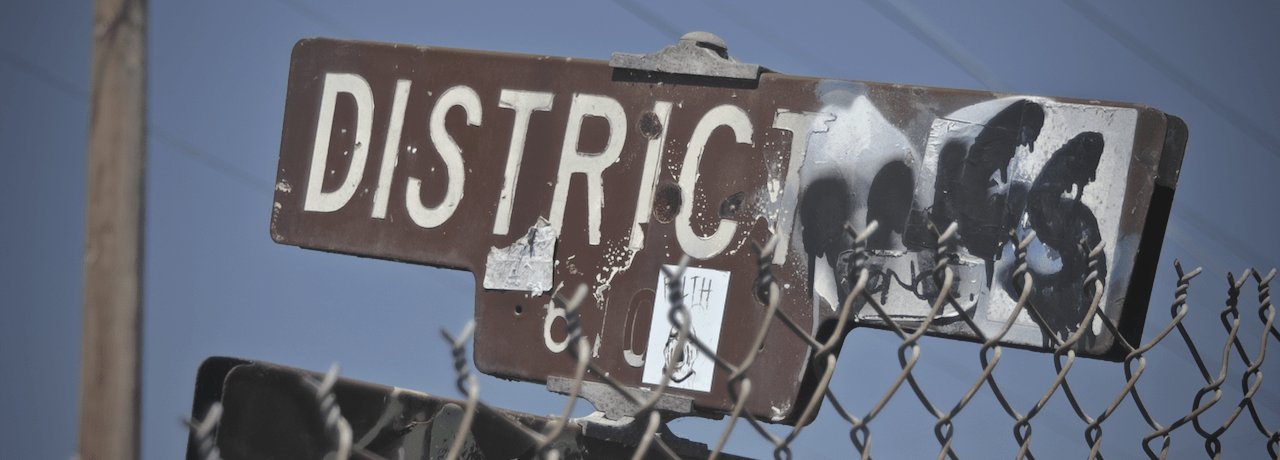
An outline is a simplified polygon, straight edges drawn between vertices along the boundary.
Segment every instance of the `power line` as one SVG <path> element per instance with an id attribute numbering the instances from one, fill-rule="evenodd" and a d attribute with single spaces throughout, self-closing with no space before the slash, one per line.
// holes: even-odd
<path id="1" fill-rule="evenodd" d="M 1186 221 L 1219 244 L 1250 264 L 1255 268 L 1263 270 L 1280 267 L 1274 259 L 1253 249 L 1243 241 L 1233 235 L 1202 214 L 1181 202 L 1175 200 L 1173 204 L 1174 214 Z"/>
<path id="2" fill-rule="evenodd" d="M 970 74 L 990 90 L 1002 92 L 1012 92 L 1009 86 L 984 67 L 975 59 L 958 46 L 951 38 L 940 29 L 930 23 L 919 11 L 909 4 L 899 0 L 863 0 L 868 4 L 883 14 L 919 40 L 945 56 L 955 64 Z"/>
<path id="3" fill-rule="evenodd" d="M 1276 156 L 1280 159 L 1280 140 L 1245 116 L 1234 109 L 1179 69 L 1171 62 L 1163 58 L 1088 4 L 1079 0 L 1061 0 L 1116 41 L 1150 65 L 1231 124 Z"/>
<path id="4" fill-rule="evenodd" d="M 1259 267 L 1276 266 L 1275 261 L 1257 254 L 1239 239 L 1189 207 L 1175 201 L 1172 212 L 1203 233 L 1213 238 L 1238 257 L 1252 264 L 1263 263 Z M 1126 39 L 1139 50 L 1130 49 L 1146 59 L 1155 59 L 1165 65 L 1152 65 L 1162 72 L 1173 72 L 1171 79 L 1185 82 L 1189 87 L 1184 86 L 1193 96 L 1210 98 L 1213 102 L 1210 106 L 1217 105 L 1243 119 L 1210 94 L 1204 91 L 1166 62 L 1139 44 L 1128 34 L 1120 30 L 1094 10 L 1089 9 L 1089 13 L 1095 16 L 1094 20 L 1103 24 L 1100 28 L 1109 29 L 1114 32 L 1113 39 L 1126 43 L 1118 35 Z M 930 34 L 926 33 L 917 36 L 938 50 L 954 50 L 953 63 L 965 67 L 957 57 L 968 56 L 954 40 L 942 33 Z M 905 13 L 896 18 L 907 22 L 905 26 L 912 30 L 926 31 L 932 28 L 920 14 L 900 0 L 890 0 Z M 1197 253 L 1205 254 L 1205 249 L 1201 247 L 1192 248 L 1187 245 L 1200 245 L 1193 240 L 1181 237 L 1176 240 L 1178 245 Z M 994 75 L 975 60 L 970 62 L 976 75 Z M 1175 230 L 1181 232 L 1180 225 L 1175 221 L 1170 220 L 1168 225 Z M 865 0 L 871 4 L 886 7 L 883 0 Z M 1078 4 L 1080 0 L 1062 0 L 1071 4 Z M 1223 115 L 1231 122 L 1230 116 Z"/>
<path id="5" fill-rule="evenodd" d="M 829 64 L 826 59 L 821 58 L 811 53 L 804 47 L 795 44 L 786 38 L 775 33 L 768 27 L 762 23 L 741 12 L 730 4 L 722 0 L 702 0 L 702 2 L 720 13 L 757 36 L 763 38 L 766 42 L 822 75 L 836 76 L 845 74 L 841 70 Z"/>
<path id="6" fill-rule="evenodd" d="M 927 21 L 921 13 L 911 5 L 899 0 L 864 0 L 918 39 L 949 58 L 954 64 L 964 69 L 990 89 L 998 91 L 1011 92 L 1011 88 L 962 49 L 954 40 Z M 1257 267 L 1277 266 L 1274 261 L 1251 250 L 1242 241 L 1186 205 L 1174 202 L 1173 213 L 1235 254 Z M 707 4 L 783 51 L 799 57 L 817 71 L 821 67 L 829 67 L 819 59 L 771 32 L 764 26 L 719 0 L 702 0 Z M 631 0 L 613 0 L 657 30 L 673 35 L 674 26 Z M 1171 220 L 1168 224 L 1172 229 L 1176 244 L 1198 254 L 1206 254 L 1205 248 L 1194 240 L 1186 237 L 1178 222 Z M 1181 78 L 1185 81 L 1197 88 L 1188 78 Z M 1153 53 L 1147 52 L 1149 56 L 1159 60 Z M 1073 4 L 1079 0 L 1063 0 Z"/>
<path id="7" fill-rule="evenodd" d="M 613 0 L 615 4 L 621 7 L 629 13 L 667 37 L 673 42 L 677 41 L 683 36 L 684 32 L 678 27 L 642 5 L 634 0 Z"/>
<path id="8" fill-rule="evenodd" d="M 161 128 L 157 128 L 154 134 L 157 139 L 184 154 L 196 160 L 227 177 L 236 181 L 257 192 L 269 197 L 273 196 L 273 188 L 272 184 L 263 180 L 231 162 L 196 146 L 172 134 Z"/>
<path id="9" fill-rule="evenodd" d="M 37 79 L 62 92 L 87 103 L 88 97 L 88 90 L 85 88 L 70 82 L 51 72 L 45 70 L 39 66 L 18 56 L 0 47 L 0 60 L 3 60 L 11 66 Z"/>
<path id="10" fill-rule="evenodd" d="M 149 135 L 221 174 L 254 190 L 271 197 L 273 188 L 270 182 L 265 181 L 234 164 L 183 139 L 160 126 L 152 125 L 149 130 Z M 88 90 L 72 83 L 53 73 L 0 47 L 0 58 L 12 67 L 65 94 L 87 104 L 88 98 Z"/>
<path id="11" fill-rule="evenodd" d="M 295 0 L 277 0 L 278 3 L 292 10 L 296 13 L 309 19 L 321 26 L 328 28 L 339 35 L 350 38 L 355 38 L 359 36 L 348 28 L 342 25 L 339 21 L 319 10 L 302 2 Z"/>

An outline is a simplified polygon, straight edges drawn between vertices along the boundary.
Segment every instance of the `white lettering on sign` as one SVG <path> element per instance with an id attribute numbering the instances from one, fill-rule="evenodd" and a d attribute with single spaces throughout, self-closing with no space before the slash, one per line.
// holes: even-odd
<path id="1" fill-rule="evenodd" d="M 565 235 L 562 227 L 571 175 L 578 173 L 585 174 L 587 182 L 588 239 L 589 245 L 600 245 L 600 233 L 601 211 L 604 205 L 602 173 L 607 168 L 618 161 L 626 135 L 626 116 L 622 106 L 617 100 L 602 95 L 575 94 L 571 105 L 553 197 L 549 220 L 558 235 Z M 610 128 L 607 143 L 602 152 L 596 153 L 581 152 L 578 146 L 582 125 L 587 116 L 604 117 Z"/>
<path id="2" fill-rule="evenodd" d="M 496 235 L 504 235 L 508 233 L 516 186 L 523 154 L 529 122 L 533 111 L 551 111 L 554 93 L 502 89 L 498 107 L 515 110 L 515 117 L 504 177 L 503 187 L 498 202 L 493 232 Z"/>
<path id="3" fill-rule="evenodd" d="M 659 123 L 660 133 L 656 138 L 650 139 L 646 150 L 641 182 L 639 187 L 635 215 L 629 241 L 629 248 L 636 251 L 644 248 L 644 236 L 640 227 L 640 223 L 648 223 L 654 194 L 657 183 L 657 175 L 661 158 L 662 148 L 666 140 L 668 131 L 667 126 L 673 103 L 664 101 L 655 102 L 654 112 Z"/>
<path id="4" fill-rule="evenodd" d="M 398 153 L 404 119 L 404 115 L 412 81 L 402 79 L 397 81 L 395 89 L 390 121 L 379 174 L 378 186 L 375 190 L 373 210 L 371 217 L 379 219 L 385 219 L 388 205 L 388 200 L 390 193 L 390 184 L 395 166 L 398 162 Z"/>
<path id="5" fill-rule="evenodd" d="M 304 211 L 334 212 L 350 202 L 363 178 L 375 109 L 372 88 L 360 74 L 330 73 L 325 75 Z M 557 235 L 561 235 L 571 179 L 577 174 L 585 176 L 588 244 L 600 245 L 602 210 L 605 204 L 603 172 L 619 161 L 627 135 L 627 114 L 619 101 L 608 96 L 578 93 L 572 96 L 548 220 Z M 701 161 L 711 135 L 721 126 L 730 128 L 737 143 L 752 146 L 754 131 L 746 110 L 726 103 L 705 113 L 693 130 L 677 180 L 683 205 L 675 218 L 675 234 L 682 249 L 692 257 L 705 260 L 721 254 L 733 241 L 739 222 L 722 217 L 709 235 L 702 236 L 692 226 Z M 406 209 L 412 221 L 421 228 L 437 228 L 451 217 L 461 202 L 467 176 L 462 149 L 445 127 L 446 116 L 453 107 L 462 107 L 468 126 L 481 126 L 483 109 L 479 95 L 470 86 L 458 85 L 441 92 L 431 110 L 428 124 L 430 140 L 444 163 L 447 183 L 443 200 L 433 208 L 423 205 L 421 197 L 422 179 L 407 176 Z M 532 113 L 552 111 L 554 92 L 502 89 L 497 106 L 515 113 L 493 228 L 494 235 L 507 235 L 509 230 Z M 793 112 L 779 108 L 772 127 L 793 133 L 779 215 L 771 232 L 788 236 L 794 226 L 800 170 L 811 133 L 824 131 L 835 116 L 827 113 Z M 643 224 L 649 223 L 673 102 L 656 101 L 651 114 L 659 129 L 647 142 L 627 249 L 638 251 L 645 247 Z M 373 197 L 371 218 L 386 219 L 412 81 L 400 78 L 395 84 L 384 146 Z M 322 192 L 326 172 L 333 175 L 326 165 L 337 99 L 343 92 L 355 98 L 356 124 L 354 131 L 351 165 L 336 191 Z M 583 152 L 579 144 L 587 116 L 604 118 L 608 126 L 605 148 L 599 152 Z M 785 264 L 788 240 L 783 238 L 772 263 Z"/>
<path id="6" fill-rule="evenodd" d="M 704 392 L 710 392 L 715 366 L 713 359 L 703 353 L 688 340 L 682 349 L 677 349 L 679 329 L 669 321 L 670 306 L 669 302 L 670 294 L 665 273 L 659 273 L 653 312 L 651 320 L 642 379 L 643 383 L 658 385 L 674 357 L 674 366 L 671 370 L 670 386 Z M 697 337 L 713 354 L 717 352 L 731 272 L 689 266 L 683 273 L 680 297 L 689 314 L 689 335 Z M 673 271 L 678 267 L 667 265 L 667 269 Z"/>
<path id="7" fill-rule="evenodd" d="M 429 129 L 432 143 L 446 165 L 448 183 L 445 196 L 441 203 L 433 208 L 428 208 L 423 205 L 420 198 L 421 180 L 409 176 L 406 197 L 406 203 L 409 214 L 414 223 L 423 228 L 434 228 L 444 223 L 453 214 L 462 198 L 465 175 L 462 152 L 454 139 L 445 131 L 445 118 L 448 111 L 454 106 L 461 106 L 466 114 L 467 125 L 480 126 L 482 109 L 478 94 L 469 86 L 459 85 L 450 88 L 441 94 L 430 116 Z"/>
<path id="8" fill-rule="evenodd" d="M 325 77 L 307 190 L 303 209 L 307 211 L 320 212 L 333 212 L 343 207 L 355 193 L 362 178 L 371 133 L 374 105 L 371 89 L 367 81 L 359 75 L 342 73 L 328 73 Z M 351 152 L 352 158 L 350 166 L 344 179 L 336 190 L 329 192 L 322 191 L 337 97 L 339 93 L 351 94 L 356 101 L 357 123 L 354 134 L 355 142 Z"/>
<path id="9" fill-rule="evenodd" d="M 773 126 L 774 128 L 792 132 L 790 155 L 777 228 L 773 229 L 773 233 L 780 236 L 774 253 L 773 264 L 778 265 L 785 264 L 788 251 L 788 246 L 794 225 L 794 216 L 798 206 L 800 180 L 800 169 L 803 163 L 811 132 L 827 132 L 829 123 L 835 120 L 835 115 L 827 113 L 804 112 L 799 113 L 778 109 Z"/>
<path id="10" fill-rule="evenodd" d="M 551 329 L 555 319 L 559 318 L 567 321 L 565 308 L 559 306 L 555 301 L 551 301 L 543 307 L 548 311 L 544 319 L 543 330 L 544 345 L 553 353 L 559 354 L 567 348 L 569 340 L 568 336 L 562 341 L 553 340 Z"/>
<path id="11" fill-rule="evenodd" d="M 678 183 L 681 190 L 683 203 L 676 218 L 675 227 L 677 239 L 684 251 L 693 258 L 708 259 L 717 255 L 729 245 L 737 228 L 737 221 L 721 218 L 717 230 L 707 237 L 698 236 L 692 227 L 691 221 L 694 205 L 694 192 L 699 173 L 698 168 L 707 142 L 713 131 L 720 126 L 727 126 L 734 132 L 736 143 L 752 145 L 753 128 L 745 110 L 736 106 L 726 104 L 713 108 L 705 114 L 696 126 L 691 136 Z"/>

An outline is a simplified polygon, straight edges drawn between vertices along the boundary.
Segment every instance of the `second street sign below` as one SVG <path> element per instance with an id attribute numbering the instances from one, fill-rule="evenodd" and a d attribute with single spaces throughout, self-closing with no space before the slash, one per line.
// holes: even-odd
<path id="1" fill-rule="evenodd" d="M 692 331 L 728 362 L 742 362 L 767 312 L 753 293 L 758 267 L 749 243 L 782 236 L 772 267 L 783 289 L 780 310 L 813 335 L 830 336 L 839 304 L 848 296 L 853 242 L 843 228 L 847 222 L 860 231 L 876 220 L 880 229 L 867 241 L 870 290 L 899 325 L 919 325 L 940 293 L 930 277 L 937 245 L 928 225 L 959 225 L 949 263 L 960 280 L 951 292 L 984 335 L 996 334 L 1015 310 L 1014 241 L 1036 232 L 1026 257 L 1035 288 L 1027 296 L 1044 317 L 1043 324 L 1022 311 L 1003 341 L 1010 345 L 1043 350 L 1082 330 L 1078 353 L 1114 358 L 1120 343 L 1100 319 L 1081 324 L 1089 304 L 1087 247 L 1104 246 L 1097 263 L 1105 291 L 1100 309 L 1132 344 L 1138 340 L 1186 136 L 1182 121 L 1145 106 L 789 76 L 767 72 L 741 79 L 613 68 L 603 61 L 311 38 L 298 43 L 292 55 L 271 231 L 274 241 L 314 249 L 468 270 L 476 276 L 475 364 L 481 371 L 504 378 L 541 382 L 572 377 L 574 362 L 565 339 L 564 311 L 552 304 L 550 294 L 586 285 L 589 293 L 581 311 L 582 333 L 592 341 L 592 362 L 631 388 L 653 388 L 673 351 L 662 268 L 690 255 L 683 296 L 692 316 Z M 775 320 L 753 368 L 749 411 L 766 420 L 793 424 L 813 392 L 814 376 L 807 344 Z M 692 401 L 700 414 L 726 413 L 732 406 L 725 372 L 697 350 L 686 349 L 669 392 Z M 973 340 L 979 336 L 948 306 L 930 324 L 930 334 Z M 859 301 L 852 315 L 854 325 L 883 326 L 885 319 Z"/>

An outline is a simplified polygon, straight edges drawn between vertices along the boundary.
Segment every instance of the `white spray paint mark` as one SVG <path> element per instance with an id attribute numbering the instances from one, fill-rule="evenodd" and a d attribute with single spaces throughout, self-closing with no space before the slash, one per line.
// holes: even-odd
<path id="1" fill-rule="evenodd" d="M 790 403 L 783 403 L 781 407 L 777 406 L 771 406 L 772 414 L 771 421 L 776 422 L 783 420 L 792 407 Z"/>
<path id="2" fill-rule="evenodd" d="M 821 317 L 818 311 L 819 299 L 824 300 L 832 311 L 837 311 L 840 304 L 837 288 L 835 282 L 836 277 L 824 254 L 816 256 L 813 291 L 814 289 L 815 304 L 814 319 Z"/>
<path id="3" fill-rule="evenodd" d="M 800 184 L 809 184 L 820 178 L 837 174 L 845 180 L 855 201 L 849 221 L 861 232 L 866 222 L 866 199 L 875 176 L 886 164 L 897 160 L 909 165 L 917 163 L 917 154 L 908 137 L 888 120 L 865 95 L 857 93 L 856 89 L 839 88 L 823 95 L 824 105 L 820 112 L 832 114 L 837 118 L 822 131 L 816 126 L 810 129 L 816 132 L 811 136 L 804 165 L 800 170 Z M 792 244 L 798 244 L 799 233 L 794 231 Z"/>
<path id="4" fill-rule="evenodd" d="M 770 209 L 774 209 L 772 218 L 768 219 L 774 234 L 782 236 L 774 252 L 773 265 L 784 265 L 788 252 L 788 242 L 794 226 L 794 217 L 800 193 L 801 179 L 801 170 L 804 164 L 808 146 L 812 133 L 824 133 L 828 131 L 830 123 L 836 121 L 837 116 L 830 113 L 816 113 L 812 112 L 794 113 L 779 109 L 774 121 L 774 128 L 791 132 L 792 138 L 785 187 L 780 186 L 776 177 L 769 180 L 770 194 Z M 781 202 L 779 202 L 778 193 L 781 193 Z"/>
<path id="5" fill-rule="evenodd" d="M 601 265 L 601 272 L 597 274 L 595 281 L 596 285 L 593 294 L 599 308 L 605 308 L 605 293 L 611 286 L 612 280 L 620 273 L 630 268 L 638 251 L 634 251 L 627 247 L 610 244 L 603 256 L 604 261 Z"/>

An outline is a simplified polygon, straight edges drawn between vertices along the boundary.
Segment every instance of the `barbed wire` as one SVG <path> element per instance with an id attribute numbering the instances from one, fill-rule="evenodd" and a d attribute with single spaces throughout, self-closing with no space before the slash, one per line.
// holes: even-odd
<path id="1" fill-rule="evenodd" d="M 220 402 L 214 402 L 207 411 L 203 419 L 183 419 L 184 424 L 190 429 L 190 439 L 196 446 L 197 460 L 221 460 L 221 454 L 216 442 L 216 429 L 220 422 L 223 408 Z"/>
<path id="2" fill-rule="evenodd" d="M 682 278 L 690 259 L 686 256 L 673 268 L 663 266 L 670 306 L 667 319 L 675 332 L 676 343 L 658 384 L 644 393 L 620 383 L 591 361 L 592 340 L 582 333 L 579 312 L 587 288 L 581 285 L 568 299 L 555 292 L 552 301 L 565 311 L 567 343 L 573 344 L 574 373 L 563 413 L 551 417 L 541 433 L 488 407 L 480 399 L 480 386 L 467 361 L 465 345 L 474 329 L 474 320 L 468 322 L 456 337 L 441 329 L 453 357 L 458 391 L 466 397 L 466 406 L 446 458 L 456 460 L 479 414 L 484 413 L 483 423 L 503 423 L 532 442 L 535 458 L 557 460 L 565 456 L 554 443 L 573 423 L 575 428 L 591 420 L 570 419 L 588 372 L 634 406 L 632 423 L 638 432 L 631 458 L 681 458 L 664 438 L 666 420 L 672 416 L 657 408 L 688 345 L 694 347 L 730 376 L 723 382 L 734 404 L 720 436 L 705 458 L 718 459 L 740 419 L 772 446 L 775 460 L 792 459 L 792 446 L 826 400 L 849 425 L 849 440 L 862 459 L 872 458 L 871 425 L 905 383 L 934 420 L 933 433 L 939 445 L 938 458 L 957 459 L 954 421 L 986 386 L 1013 423 L 1012 435 L 1018 447 L 1016 458 L 1036 458 L 1031 449 L 1033 421 L 1060 392 L 1083 424 L 1089 459 L 1102 459 L 1103 424 L 1129 399 L 1152 431 L 1140 440 L 1149 458 L 1168 458 L 1173 432 L 1188 424 L 1204 442 L 1205 455 L 1216 460 L 1222 456 L 1222 437 L 1246 410 L 1273 460 L 1280 454 L 1280 432 L 1267 427 L 1253 401 L 1263 383 L 1262 367 L 1270 339 L 1280 340 L 1269 290 L 1277 270 L 1264 275 L 1250 268 L 1237 277 L 1228 273 L 1227 301 L 1219 315 L 1226 334 L 1220 364 L 1215 374 L 1200 353 L 1184 321 L 1191 309 L 1187 301 L 1190 284 L 1202 271 L 1185 272 L 1179 260 L 1173 264 L 1178 277 L 1168 324 L 1144 344 L 1132 345 L 1100 307 L 1106 283 L 1099 275 L 1103 246 L 1080 241 L 1090 268 L 1082 287 L 1090 302 L 1077 327 L 1063 338 L 1056 334 L 1029 295 L 1036 287 L 1027 262 L 1028 247 L 1037 237 L 1032 231 L 1019 240 L 1011 231 L 1010 241 L 1016 242 L 1011 280 L 1017 303 L 997 331 L 985 334 L 951 291 L 960 282 L 951 264 L 957 260 L 956 223 L 941 232 L 930 226 L 937 243 L 931 276 L 937 289 L 928 314 L 907 324 L 893 319 L 867 285 L 872 276 L 864 242 L 880 227 L 873 221 L 860 232 L 846 225 L 853 242 L 853 268 L 849 275 L 850 294 L 840 304 L 834 332 L 820 340 L 779 309 L 783 288 L 772 273 L 772 258 L 779 239 L 750 244 L 758 257 L 757 286 L 762 287 L 766 310 L 747 355 L 735 364 L 718 355 L 691 330 L 691 315 L 683 300 Z M 748 375 L 775 320 L 808 345 L 817 387 L 786 436 L 776 434 L 745 408 L 752 395 L 752 381 Z M 897 340 L 898 374 L 866 413 L 856 417 L 829 386 L 838 362 L 837 351 L 859 303 L 875 312 Z M 934 319 L 953 313 L 968 327 L 978 342 L 979 375 L 947 411 L 928 397 L 914 372 L 922 354 L 920 341 Z M 1166 425 L 1157 420 L 1140 396 L 1139 381 L 1149 365 L 1146 354 L 1170 335 L 1176 329 L 1205 383 L 1192 397 L 1192 410 Z M 1037 400 L 1023 414 L 1003 391 L 994 374 L 1004 352 L 1000 342 L 1020 318 L 1030 318 L 1051 344 L 1055 376 Z M 1076 347 L 1091 329 L 1095 337 L 1103 326 L 1123 350 L 1124 385 L 1102 410 L 1090 416 L 1067 378 L 1076 362 Z M 319 403 L 326 431 L 340 459 L 346 458 L 352 436 L 331 391 L 338 374 L 336 364 L 321 382 L 307 377 Z M 1250 277 L 1257 283 L 1258 317 L 1263 328 L 1255 353 L 1243 342 L 1240 297 Z M 1222 401 L 1233 351 L 1245 368 L 1241 376 L 1241 397 L 1220 425 L 1202 416 Z M 200 460 L 218 460 L 218 450 L 212 438 L 222 406 L 214 405 L 203 422 L 189 422 Z M 1150 445 L 1156 438 L 1162 440 L 1157 450 Z M 372 459 L 378 456 L 360 450 L 361 455 Z"/>
<path id="3" fill-rule="evenodd" d="M 341 415 L 341 411 L 333 391 L 334 386 L 337 382 L 339 369 L 339 365 L 334 363 L 321 381 L 305 375 L 302 381 L 313 390 L 323 422 L 324 432 L 335 449 L 336 460 L 348 460 L 351 451 L 353 434 L 348 421 Z"/>

